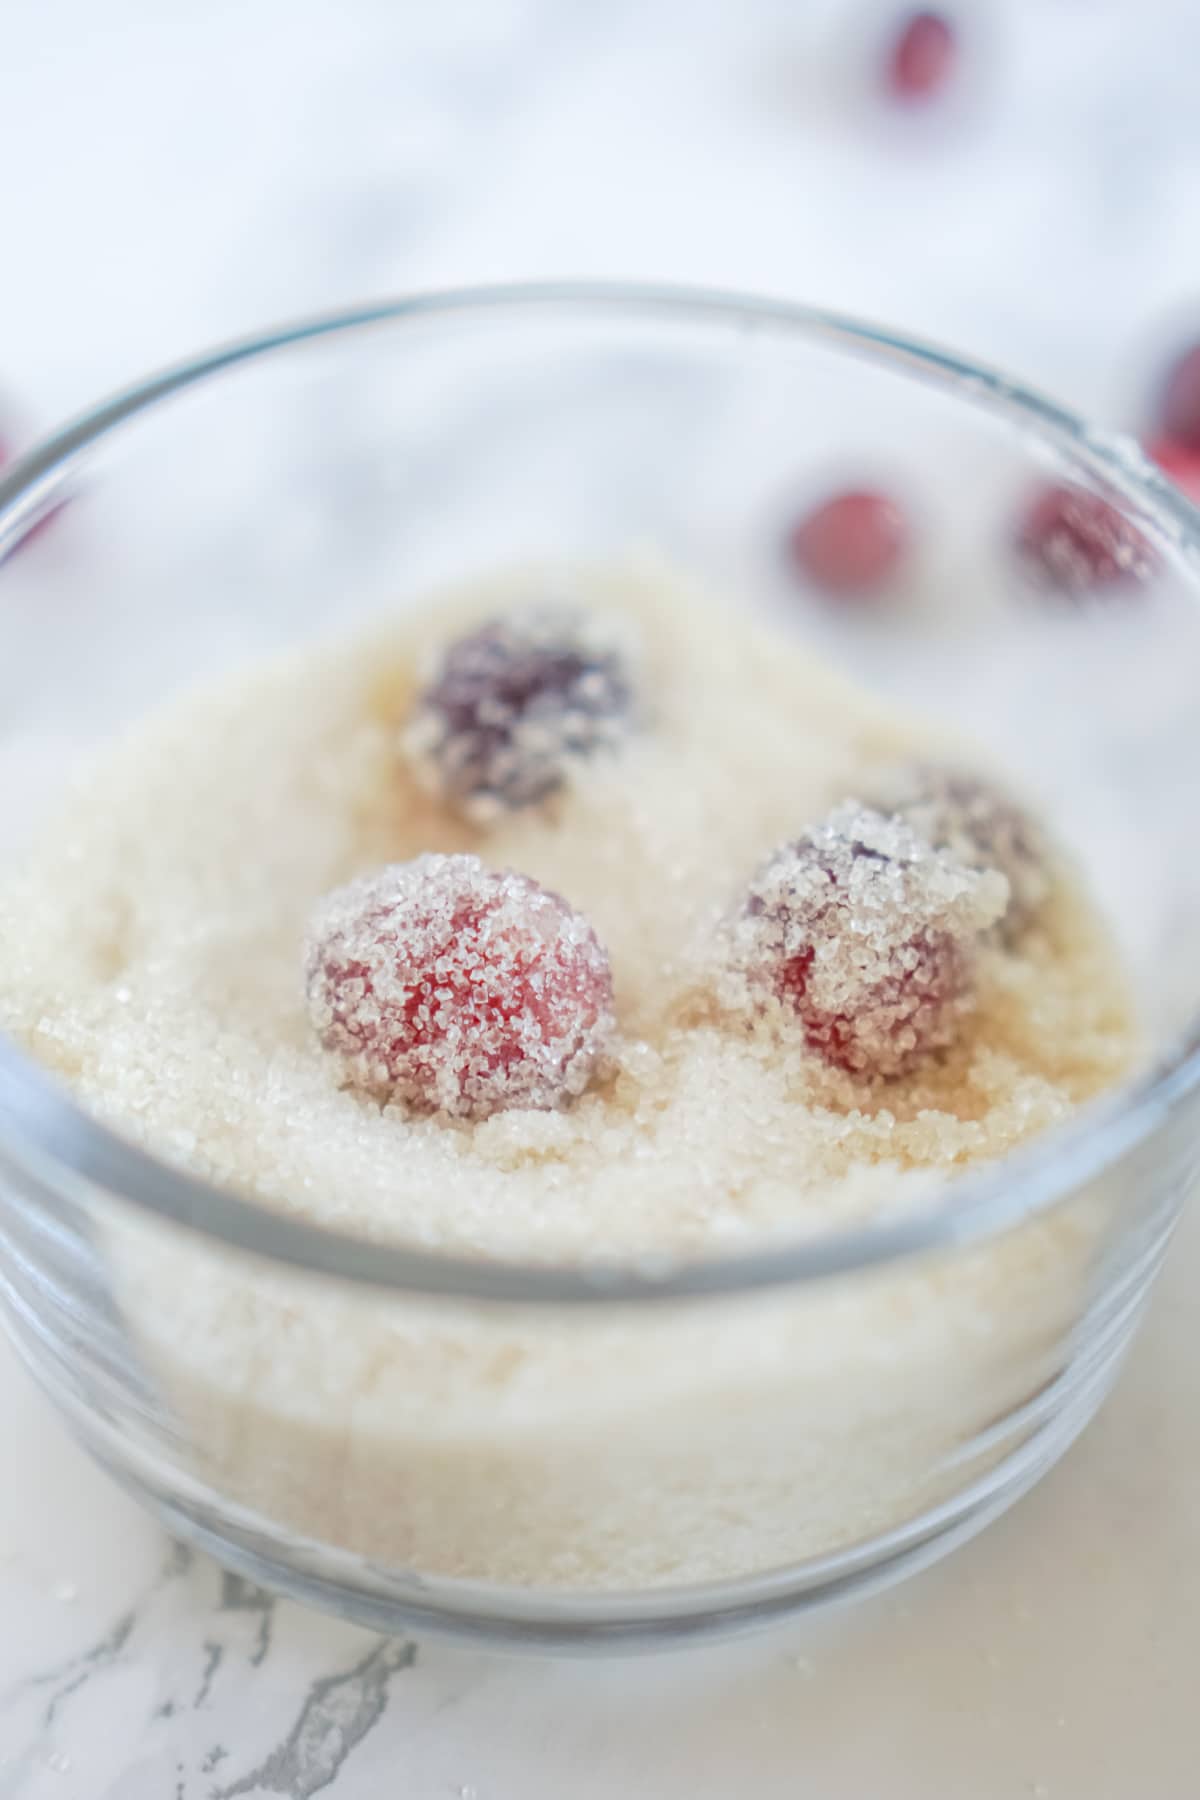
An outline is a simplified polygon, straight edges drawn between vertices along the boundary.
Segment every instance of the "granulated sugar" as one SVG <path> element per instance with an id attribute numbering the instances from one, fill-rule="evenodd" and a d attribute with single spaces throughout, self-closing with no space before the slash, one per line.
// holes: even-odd
<path id="1" fill-rule="evenodd" d="M 637 688 L 628 734 L 610 736 L 538 805 L 467 819 L 428 791 L 402 742 L 424 670 L 457 633 L 530 596 L 525 582 L 460 597 L 356 642 L 303 653 L 171 706 L 110 753 L 0 900 L 0 1023 L 113 1127 L 169 1160 L 299 1217 L 389 1241 L 526 1261 L 717 1253 L 825 1233 L 927 1201 L 958 1170 L 1002 1155 L 1126 1073 L 1135 1046 L 1118 956 L 1071 875 L 1057 868 L 1033 921 L 1010 947 L 994 930 L 1000 877 L 956 876 L 956 905 L 980 933 L 951 1045 L 887 1082 L 829 1065 L 795 1022 L 739 1005 L 729 986 L 731 928 L 765 862 L 896 763 L 946 751 L 786 646 L 655 576 L 577 577 L 575 599 L 619 615 Z M 104 1233 L 116 1299 L 199 1478 L 269 1521 L 402 1568 L 536 1586 L 614 1588 L 746 1575 L 834 1549 L 919 1515 L 1003 1453 L 995 1426 L 1058 1373 L 1085 1294 L 1099 1223 L 1090 1204 L 1047 1215 L 994 1242 L 813 1287 L 668 1307 L 562 1310 L 427 1302 L 331 1289 L 141 1219 L 116 1214 Z M 617 1032 L 611 1062 L 569 1106 L 449 1120 L 337 1086 L 340 1067 L 309 1025 L 303 950 L 314 906 L 331 888 L 427 852 L 474 855 L 532 878 L 583 914 L 611 959 Z"/>
<path id="2" fill-rule="evenodd" d="M 436 609 L 415 625 L 255 671 L 151 719 L 110 755 L 0 904 L 3 969 L 0 1020 L 99 1115 L 167 1158 L 277 1206 L 374 1236 L 508 1256 L 614 1257 L 642 1250 L 691 1250 L 769 1232 L 813 1234 L 904 1204 L 951 1169 L 1000 1155 L 1121 1075 L 1130 1049 L 1120 964 L 1088 908 L 1064 880 L 1016 955 L 990 944 L 980 954 L 978 1001 L 949 1056 L 877 1090 L 827 1069 L 801 1039 L 728 1018 L 716 1002 L 723 923 L 766 858 L 912 747 L 911 730 L 787 647 L 666 588 L 632 582 L 595 587 L 595 604 L 632 611 L 640 630 L 644 723 L 622 751 L 585 765 L 567 793 L 476 827 L 425 794 L 397 749 L 424 654 L 456 631 L 454 610 Z M 343 1092 L 309 1025 L 303 998 L 303 943 L 314 902 L 346 880 L 427 851 L 471 852 L 560 893 L 587 918 L 611 957 L 620 1041 L 613 1075 L 564 1112 L 506 1112 L 465 1128 Z M 501 605 L 492 593 L 466 613 Z"/>

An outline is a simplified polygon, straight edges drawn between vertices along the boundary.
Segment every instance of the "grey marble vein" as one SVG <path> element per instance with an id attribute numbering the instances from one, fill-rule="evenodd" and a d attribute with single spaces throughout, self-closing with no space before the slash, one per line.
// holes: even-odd
<path id="1" fill-rule="evenodd" d="M 306 1800 L 334 1781 L 352 1752 L 378 1722 L 387 1707 L 390 1681 L 397 1672 L 414 1666 L 418 1651 L 412 1642 L 382 1641 L 349 1670 L 314 1681 L 287 1736 L 254 1770 L 226 1786 L 213 1790 L 213 1800 L 235 1800 L 236 1796 L 261 1792 L 286 1796 L 288 1800 Z"/>
<path id="2" fill-rule="evenodd" d="M 43 1686 L 61 1680 L 62 1684 L 52 1695 L 42 1715 L 43 1729 L 48 1730 L 53 1724 L 63 1703 L 97 1671 L 108 1666 L 117 1659 L 130 1639 L 137 1621 L 137 1609 L 131 1608 L 122 1614 L 107 1634 L 78 1657 L 56 1669 L 31 1678 L 30 1686 Z"/>
<path id="3" fill-rule="evenodd" d="M 54 1689 L 41 1714 L 42 1729 L 47 1732 L 54 1724 L 64 1703 L 90 1679 L 119 1660 L 133 1636 L 143 1608 L 164 1588 L 187 1573 L 193 1565 L 193 1552 L 184 1545 L 172 1542 L 158 1574 L 142 1593 L 95 1642 L 74 1656 L 47 1669 L 30 1674 L 14 1684 L 0 1696 L 0 1712 L 7 1710 L 34 1690 L 50 1687 Z"/>
<path id="4" fill-rule="evenodd" d="M 73 1656 L 19 1678 L 0 1694 L 0 1715 L 4 1716 L 3 1743 L 11 1746 L 0 1759 L 4 1772 L 0 1780 L 0 1800 L 21 1792 L 28 1777 L 38 1764 L 63 1753 L 45 1748 L 58 1742 L 69 1702 L 96 1679 L 125 1664 L 137 1651 L 137 1638 L 156 1600 L 188 1574 L 195 1562 L 193 1551 L 172 1541 L 157 1573 L 146 1583 L 134 1599 L 92 1643 Z M 154 1710 L 154 1719 L 169 1720 L 177 1709 L 177 1702 L 169 1696 Z M 58 1768 L 53 1759 L 45 1766 Z"/>
<path id="5" fill-rule="evenodd" d="M 258 1637 L 249 1659 L 252 1667 L 260 1666 L 270 1649 L 274 1623 L 275 1597 L 236 1574 L 224 1570 L 222 1574 L 219 1607 L 222 1612 L 250 1612 L 259 1614 Z"/>
<path id="6" fill-rule="evenodd" d="M 198 1709 L 204 1705 L 211 1691 L 212 1683 L 219 1668 L 225 1652 L 225 1646 L 210 1639 L 206 1639 L 204 1644 L 205 1664 L 200 1683 L 192 1701 L 192 1709 Z"/>

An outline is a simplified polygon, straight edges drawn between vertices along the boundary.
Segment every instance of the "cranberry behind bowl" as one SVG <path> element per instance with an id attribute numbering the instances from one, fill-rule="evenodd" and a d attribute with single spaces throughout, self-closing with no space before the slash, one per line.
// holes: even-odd
<path id="1" fill-rule="evenodd" d="M 958 32 L 946 13 L 930 10 L 913 12 L 901 21 L 895 31 L 884 65 L 884 85 L 891 97 L 903 103 L 920 104 L 935 98 L 952 80 L 959 58 Z"/>
<path id="2" fill-rule="evenodd" d="M 1019 563 L 1032 584 L 1043 593 L 1077 601 L 1098 593 L 1131 593 L 1154 575 L 1158 560 L 1144 536 L 1114 503 L 1089 490 L 1066 483 L 1049 483 L 1032 493 L 1016 525 L 1014 544 Z"/>
<path id="3" fill-rule="evenodd" d="M 1193 501 L 1200 502 L 1200 446 L 1193 447 L 1166 436 L 1151 438 L 1146 447 L 1147 453 L 1169 478 Z"/>
<path id="4" fill-rule="evenodd" d="M 1200 343 L 1195 343 L 1179 355 L 1169 367 L 1162 380 L 1157 409 L 1157 426 L 1164 437 L 1191 450 L 1200 451 Z"/>
<path id="5" fill-rule="evenodd" d="M 788 557 L 795 571 L 832 597 L 849 600 L 876 598 L 896 578 L 909 546 L 910 528 L 900 505 L 884 492 L 870 488 L 855 488 L 836 493 L 817 504 L 793 525 L 787 539 Z"/>

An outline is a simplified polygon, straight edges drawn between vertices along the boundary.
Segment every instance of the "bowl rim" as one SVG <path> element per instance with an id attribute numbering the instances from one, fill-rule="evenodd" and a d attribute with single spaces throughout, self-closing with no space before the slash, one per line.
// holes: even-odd
<path id="1" fill-rule="evenodd" d="M 356 1286 L 464 1300 L 541 1305 L 679 1300 L 821 1281 L 991 1237 L 1036 1217 L 1146 1141 L 1200 1084 L 1199 1017 L 1152 1067 L 1001 1162 L 958 1178 L 937 1202 L 894 1219 L 800 1241 L 775 1240 L 755 1250 L 716 1257 L 641 1255 L 624 1261 L 558 1263 L 491 1260 L 374 1241 L 292 1217 L 170 1166 L 98 1123 L 6 1036 L 0 1033 L 0 1160 L 89 1209 L 101 1192 L 240 1252 Z M 627 282 L 536 281 L 421 292 L 314 316 L 229 341 L 118 391 L 44 440 L 0 476 L 0 558 L 55 503 L 72 469 L 98 441 L 144 411 L 227 370 L 318 340 L 422 320 L 558 313 L 606 319 L 655 315 L 680 324 L 728 326 L 746 335 L 818 342 L 934 384 L 1049 445 L 1114 494 L 1170 553 L 1200 576 L 1200 511 L 1163 477 L 1132 438 L 1099 427 L 1010 376 L 932 343 L 818 306 L 718 289 Z"/>

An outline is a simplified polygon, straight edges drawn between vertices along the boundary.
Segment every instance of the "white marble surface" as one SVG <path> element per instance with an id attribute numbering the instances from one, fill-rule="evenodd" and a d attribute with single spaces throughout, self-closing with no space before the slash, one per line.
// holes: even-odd
<path id="1" fill-rule="evenodd" d="M 855 86 L 858 45 L 879 10 L 867 0 L 610 0 L 405 0 L 218 0 L 186 10 L 126 0 L 8 0 L 0 61 L 0 141 L 5 167 L 0 387 L 42 422 L 198 342 L 272 318 L 404 286 L 549 273 L 665 276 L 792 293 L 890 319 L 1014 367 L 1095 412 L 1136 424 L 1135 395 L 1170 322 L 1194 309 L 1200 208 L 1199 13 L 1183 0 L 1001 0 L 964 11 L 989 50 L 970 105 L 900 128 Z M 1179 1239 L 1148 1325 L 1117 1395 L 1064 1467 L 985 1539 L 889 1598 L 730 1648 L 617 1665 L 495 1661 L 428 1642 L 389 1645 L 260 1596 L 172 1546 L 72 1447 L 7 1350 L 0 1350 L 0 1800 L 217 1800 L 231 1795 L 452 1796 L 485 1800 L 811 1794 L 815 1800 L 1188 1800 L 1200 1790 L 1193 1673 L 1200 1614 L 1200 1361 L 1193 1350 L 1200 1221 Z"/>

